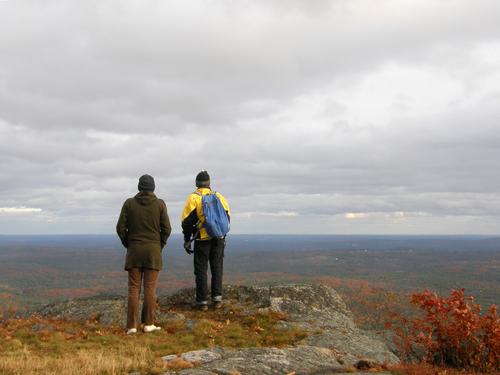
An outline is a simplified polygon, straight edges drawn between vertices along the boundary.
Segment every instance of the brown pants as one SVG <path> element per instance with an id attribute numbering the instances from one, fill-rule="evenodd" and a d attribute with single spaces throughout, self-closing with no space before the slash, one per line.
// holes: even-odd
<path id="1" fill-rule="evenodd" d="M 146 325 L 150 325 L 154 324 L 154 320 L 156 304 L 156 297 L 155 292 L 157 284 L 159 272 L 158 270 L 143 268 L 133 268 L 128 270 L 128 303 L 127 328 L 138 328 L 138 314 L 141 286 L 142 282 L 144 286 L 144 300 L 141 317 L 141 322 Z"/>

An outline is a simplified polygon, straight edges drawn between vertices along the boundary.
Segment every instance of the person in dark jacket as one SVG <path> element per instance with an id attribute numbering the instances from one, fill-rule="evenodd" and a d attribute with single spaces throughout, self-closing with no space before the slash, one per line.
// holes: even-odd
<path id="1" fill-rule="evenodd" d="M 207 278 L 208 264 L 210 264 L 211 278 L 211 295 L 214 309 L 222 308 L 223 256 L 224 258 L 225 238 L 211 238 L 203 226 L 205 219 L 202 207 L 202 196 L 208 194 L 216 194 L 222 205 L 229 219 L 230 217 L 230 211 L 229 206 L 224 196 L 218 192 L 213 193 L 210 187 L 210 177 L 207 171 L 201 171 L 196 177 L 195 181 L 197 189 L 188 196 L 181 218 L 184 237 L 184 248 L 188 254 L 194 253 L 194 268 L 196 287 L 196 304 L 197 308 L 203 311 L 208 310 L 208 282 Z M 194 241 L 194 250 L 191 250 L 191 242 Z"/>
<path id="2" fill-rule="evenodd" d="M 123 245 L 127 250 L 125 268 L 128 272 L 128 297 L 127 334 L 137 333 L 139 301 L 141 285 L 143 282 L 144 298 L 141 320 L 144 325 L 144 332 L 152 332 L 162 329 L 154 325 L 154 320 L 156 304 L 156 298 L 155 293 L 159 272 L 162 268 L 162 250 L 166 244 L 171 232 L 171 227 L 165 202 L 154 195 L 155 185 L 153 177 L 149 175 L 142 175 L 139 180 L 138 187 L 139 193 L 133 197 L 126 200 L 122 208 L 116 227 L 117 233 Z"/>

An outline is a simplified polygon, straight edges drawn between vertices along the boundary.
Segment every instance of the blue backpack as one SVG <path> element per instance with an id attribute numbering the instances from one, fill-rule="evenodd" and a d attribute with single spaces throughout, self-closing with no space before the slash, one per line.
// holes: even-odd
<path id="1" fill-rule="evenodd" d="M 203 223 L 203 227 L 211 238 L 224 238 L 229 231 L 230 227 L 229 220 L 226 212 L 219 198 L 214 192 L 210 194 L 202 195 L 202 207 L 203 213 L 205 217 L 205 222 Z"/>

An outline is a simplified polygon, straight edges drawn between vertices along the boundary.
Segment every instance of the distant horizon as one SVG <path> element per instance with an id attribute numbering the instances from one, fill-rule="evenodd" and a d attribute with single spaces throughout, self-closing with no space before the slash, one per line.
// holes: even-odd
<path id="1" fill-rule="evenodd" d="M 320 236 L 339 236 L 362 237 L 366 236 L 373 237 L 388 237 L 386 236 L 395 237 L 500 237 L 500 233 L 496 234 L 477 234 L 473 233 L 457 234 L 425 234 L 427 233 L 413 234 L 409 233 L 397 234 L 388 233 L 384 234 L 377 233 L 373 234 L 369 233 L 357 233 L 353 234 L 345 233 L 318 233 L 310 234 L 306 233 L 302 234 L 274 233 L 233 233 L 228 235 L 228 237 L 233 236 L 307 236 L 311 237 Z M 10 236 L 14 237 L 45 236 L 118 236 L 113 233 L 28 233 L 24 234 L 12 233 L 13 234 L 5 233 L 0 233 L 0 236 L 6 237 Z M 172 236 L 181 237 L 182 233 L 172 233 Z"/>

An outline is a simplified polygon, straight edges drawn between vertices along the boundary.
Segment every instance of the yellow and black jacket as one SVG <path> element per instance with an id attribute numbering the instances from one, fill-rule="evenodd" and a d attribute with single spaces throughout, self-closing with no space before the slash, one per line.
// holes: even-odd
<path id="1" fill-rule="evenodd" d="M 207 240 L 211 239 L 208 235 L 206 231 L 202 226 L 205 221 L 205 218 L 203 214 L 202 203 L 202 195 L 211 194 L 212 190 L 209 188 L 199 188 L 188 196 L 182 215 L 182 227 L 185 241 L 189 241 L 194 234 L 198 233 L 195 239 L 203 240 Z M 215 192 L 226 212 L 229 219 L 230 215 L 230 211 L 228 203 L 222 194 Z"/>

